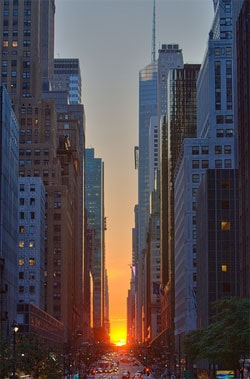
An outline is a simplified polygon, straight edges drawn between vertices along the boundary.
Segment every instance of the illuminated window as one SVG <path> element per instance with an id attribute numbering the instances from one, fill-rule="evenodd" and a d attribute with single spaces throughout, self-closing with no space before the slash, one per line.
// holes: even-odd
<path id="1" fill-rule="evenodd" d="M 29 264 L 30 266 L 34 266 L 35 264 L 35 258 L 29 258 Z"/>
<path id="2" fill-rule="evenodd" d="M 24 262 L 25 264 L 24 259 L 19 259 L 18 264 L 20 266 L 24 266 Z"/>
<path id="3" fill-rule="evenodd" d="M 23 240 L 20 240 L 19 243 L 19 248 L 24 248 L 25 244 Z"/>
<path id="4" fill-rule="evenodd" d="M 228 270 L 227 265 L 222 265 L 221 268 L 222 272 L 227 272 Z"/>
<path id="5" fill-rule="evenodd" d="M 17 47 L 18 46 L 18 42 L 17 41 L 13 41 L 12 43 L 12 47 Z"/>
<path id="6" fill-rule="evenodd" d="M 230 230 L 230 222 L 228 221 L 221 221 L 221 230 L 226 231 Z"/>
<path id="7" fill-rule="evenodd" d="M 8 47 L 8 41 L 3 41 L 3 47 Z"/>
<path id="8" fill-rule="evenodd" d="M 29 241 L 29 246 L 30 248 L 34 248 L 35 247 L 35 243 L 34 240 L 30 240 L 32 241 Z"/>
<path id="9" fill-rule="evenodd" d="M 231 154 L 232 151 L 231 146 L 232 145 L 225 145 L 224 148 L 224 153 L 227 154 Z"/>
<path id="10" fill-rule="evenodd" d="M 25 229 L 23 225 L 19 226 L 19 233 L 24 233 Z"/>
<path id="11" fill-rule="evenodd" d="M 215 148 L 215 154 L 222 154 L 222 146 L 220 145 L 216 145 Z"/>

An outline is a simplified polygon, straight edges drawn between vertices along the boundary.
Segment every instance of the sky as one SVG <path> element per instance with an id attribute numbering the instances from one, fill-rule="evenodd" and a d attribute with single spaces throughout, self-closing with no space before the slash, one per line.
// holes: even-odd
<path id="1" fill-rule="evenodd" d="M 152 40 L 153 0 L 56 0 L 55 29 L 55 58 L 79 58 L 82 78 L 82 102 L 84 106 L 86 118 L 86 147 L 94 148 L 96 158 L 102 158 L 104 163 L 105 213 L 107 219 L 106 244 L 106 262 L 109 285 L 109 315 L 111 326 L 111 341 L 116 342 L 126 338 L 126 321 L 127 313 L 126 304 L 131 275 L 132 247 L 132 229 L 134 225 L 134 207 L 138 201 L 138 191 L 137 172 L 134 167 L 134 146 L 138 146 L 138 85 L 139 71 L 151 62 Z M 213 15 L 213 0 L 156 0 L 156 53 L 163 43 L 177 43 L 182 50 L 185 63 L 196 63 L 201 64 L 205 53 Z"/>

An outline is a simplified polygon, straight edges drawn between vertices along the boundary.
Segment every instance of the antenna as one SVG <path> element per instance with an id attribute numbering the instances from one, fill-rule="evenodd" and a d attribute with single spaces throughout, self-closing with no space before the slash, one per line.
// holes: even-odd
<path id="1" fill-rule="evenodd" d="M 155 57 L 155 48 L 156 32 L 156 22 L 155 17 L 156 19 L 155 14 L 155 0 L 154 0 L 153 7 L 153 19 L 152 36 L 152 62 L 155 62 L 156 58 Z"/>

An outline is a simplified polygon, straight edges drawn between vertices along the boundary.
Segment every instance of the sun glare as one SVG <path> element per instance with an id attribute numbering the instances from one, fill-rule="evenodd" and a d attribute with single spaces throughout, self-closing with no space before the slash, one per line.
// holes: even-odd
<path id="1" fill-rule="evenodd" d="M 111 342 L 117 346 L 122 346 L 126 345 L 126 332 L 123 330 L 116 330 L 115 332 L 111 333 L 110 338 Z"/>
<path id="2" fill-rule="evenodd" d="M 122 346 L 126 345 L 126 343 L 125 339 L 121 339 L 118 341 L 114 342 L 116 346 Z"/>

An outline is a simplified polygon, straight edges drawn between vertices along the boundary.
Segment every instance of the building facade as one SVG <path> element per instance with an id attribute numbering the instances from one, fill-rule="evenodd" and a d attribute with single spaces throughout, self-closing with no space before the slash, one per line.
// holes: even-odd
<path id="1" fill-rule="evenodd" d="M 83 300 L 83 170 L 84 145 L 85 139 L 83 107 L 79 108 L 79 104 L 73 105 L 74 109 L 69 109 L 66 105 L 59 118 L 55 94 L 48 95 L 48 91 L 52 88 L 54 72 L 54 32 L 55 0 L 50 0 L 12 0 L 0 2 L 0 42 L 2 47 L 1 64 L 1 80 L 8 90 L 20 128 L 19 149 L 19 174 L 20 178 L 31 177 L 41 177 L 46 192 L 45 235 L 45 281 L 46 289 L 44 310 L 64 324 L 64 342 L 66 347 L 72 345 L 78 331 L 83 329 L 83 318 L 82 314 Z"/>
<path id="2" fill-rule="evenodd" d="M 0 208 L 0 296 L 0 333 L 3 338 L 8 336 L 12 322 L 16 317 L 17 284 L 17 251 L 18 229 L 18 160 L 19 138 L 19 129 L 17 120 L 11 106 L 11 101 L 5 88 L 1 84 L 0 89 L 0 117 L 1 133 L 0 156 L 0 197 L 1 201 Z"/>
<path id="3" fill-rule="evenodd" d="M 94 148 L 87 148 L 85 151 L 85 203 L 86 211 L 87 233 L 89 237 L 89 244 L 87 247 L 88 262 L 90 281 L 90 309 L 91 307 L 90 323 L 94 333 L 96 333 L 104 327 L 105 323 L 105 304 L 108 304 L 105 292 L 107 295 L 107 276 L 105 279 L 105 230 L 104 203 L 104 164 L 101 158 L 96 158 L 94 155 Z"/>
<path id="4" fill-rule="evenodd" d="M 44 237 L 45 233 L 45 189 L 40 177 L 21 177 L 19 180 L 19 206 L 18 229 L 19 233 L 18 244 L 18 303 L 32 303 L 45 310 L 45 241 Z"/>

